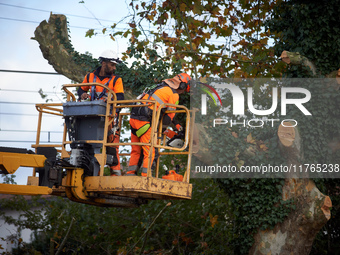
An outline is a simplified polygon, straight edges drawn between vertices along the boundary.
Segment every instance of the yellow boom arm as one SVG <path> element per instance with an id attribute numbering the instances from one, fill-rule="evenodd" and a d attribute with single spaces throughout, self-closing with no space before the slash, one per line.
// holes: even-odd
<path id="1" fill-rule="evenodd" d="M 9 174 L 13 174 L 20 166 L 27 167 L 44 167 L 44 163 L 46 159 L 45 155 L 27 154 L 8 152 L 0 152 L 0 168 L 4 173 Z M 40 186 L 17 185 L 9 184 L 0 184 L 0 194 L 30 195 L 47 195 L 52 193 L 52 189 L 48 187 Z"/>

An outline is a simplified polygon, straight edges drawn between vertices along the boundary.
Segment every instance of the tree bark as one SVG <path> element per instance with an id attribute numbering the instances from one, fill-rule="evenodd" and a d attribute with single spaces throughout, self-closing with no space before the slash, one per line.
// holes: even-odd
<path id="1" fill-rule="evenodd" d="M 35 31 L 35 37 L 31 38 L 39 43 L 39 46 L 43 56 L 54 69 L 57 72 L 78 83 L 81 83 L 86 74 L 94 70 L 93 66 L 89 63 L 82 62 L 81 64 L 75 61 L 75 57 L 77 57 L 77 52 L 71 49 L 72 45 L 68 33 L 66 16 L 59 14 L 51 14 L 48 22 L 45 20 L 41 22 Z M 128 86 L 124 86 L 125 99 L 134 99 L 135 97 L 133 91 Z"/>
<path id="2" fill-rule="evenodd" d="M 314 75 L 316 75 L 317 71 L 317 70 L 314 64 L 307 58 L 301 55 L 300 54 L 299 52 L 295 52 L 283 51 L 280 57 L 284 63 L 285 62 L 286 64 L 297 65 L 304 65 L 308 67 L 309 67 L 313 74 Z"/>
<path id="3" fill-rule="evenodd" d="M 283 187 L 283 200 L 293 199 L 297 208 L 289 214 L 285 221 L 276 225 L 272 230 L 268 229 L 264 231 L 260 231 L 254 235 L 255 242 L 249 253 L 258 255 L 267 254 L 277 254 L 284 255 L 297 254 L 302 255 L 310 253 L 316 235 L 331 217 L 330 210 L 332 203 L 329 197 L 324 195 L 318 190 L 313 181 L 303 176 L 289 175 L 285 180 L 285 184 Z M 278 131 L 279 145 L 281 153 L 286 159 L 288 165 L 300 165 L 303 154 L 301 144 L 301 139 L 297 128 L 292 126 L 290 127 L 284 127 L 281 125 Z M 286 121 L 285 125 L 289 125 Z"/>
<path id="4" fill-rule="evenodd" d="M 254 235 L 255 243 L 248 254 L 288 254 L 309 254 L 311 250 L 316 235 L 331 217 L 330 209 L 332 205 L 330 197 L 325 195 L 320 192 L 313 181 L 308 178 L 308 175 L 302 171 L 304 175 L 300 176 L 296 173 L 290 173 L 286 176 L 285 183 L 283 187 L 283 200 L 293 199 L 297 208 L 289 214 L 285 221 L 277 225 L 271 230 L 260 231 Z M 303 158 L 303 150 L 300 135 L 296 127 L 285 127 L 281 125 L 278 130 L 279 145 L 282 156 L 286 158 L 287 165 L 299 166 Z M 281 55 L 282 61 L 290 65 L 304 65 L 309 67 L 314 75 L 318 74 L 314 64 L 305 57 L 296 52 L 283 51 Z M 333 152 L 340 148 L 338 138 L 328 144 Z M 340 84 L 340 69 L 328 75 L 328 78 L 336 78 L 338 84 Z M 333 89 L 340 89 L 338 86 Z M 285 125 L 290 125 L 286 122 Z"/>
<path id="5" fill-rule="evenodd" d="M 207 145 L 210 144 L 212 139 L 209 136 L 206 131 L 205 131 L 207 127 L 203 126 L 205 125 L 195 123 L 193 130 L 193 143 L 192 152 L 195 157 L 201 161 L 208 165 L 213 165 L 213 157 Z"/>
<path id="6" fill-rule="evenodd" d="M 303 65 L 309 67 L 313 74 L 314 75 L 318 74 L 317 73 L 317 69 L 313 62 L 311 61 L 307 58 L 301 55 L 300 54 L 299 52 L 295 52 L 283 51 L 280 57 L 282 61 L 289 65 Z M 325 76 L 328 78 L 336 78 L 338 84 L 340 85 L 340 69 L 336 70 Z M 340 86 L 338 86 L 334 89 L 338 90 Z"/>
<path id="7" fill-rule="evenodd" d="M 64 15 L 51 14 L 48 22 L 45 20 L 41 22 L 35 31 L 35 37 L 30 39 L 36 40 L 39 44 L 40 49 L 44 57 L 48 62 L 58 73 L 62 74 L 70 79 L 79 83 L 81 82 L 86 74 L 86 66 L 80 66 L 74 62 L 73 58 L 73 54 L 64 46 L 70 43 L 67 27 L 67 21 Z"/>

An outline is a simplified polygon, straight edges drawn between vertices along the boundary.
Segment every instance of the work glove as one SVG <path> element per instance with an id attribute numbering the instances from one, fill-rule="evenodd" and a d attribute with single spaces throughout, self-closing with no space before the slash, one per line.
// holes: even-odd
<path id="1" fill-rule="evenodd" d="M 176 128 L 179 132 L 183 131 L 183 127 L 179 124 L 176 124 Z"/>

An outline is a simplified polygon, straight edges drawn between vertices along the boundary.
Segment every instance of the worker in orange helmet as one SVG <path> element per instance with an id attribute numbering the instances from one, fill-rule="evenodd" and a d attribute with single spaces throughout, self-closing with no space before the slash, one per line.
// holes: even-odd
<path id="1" fill-rule="evenodd" d="M 106 50 L 100 55 L 99 59 L 101 66 L 94 71 L 87 74 L 84 78 L 83 83 L 93 83 L 95 82 L 103 84 L 107 86 L 114 91 L 117 97 L 117 100 L 124 100 L 124 93 L 123 82 L 121 76 L 115 75 L 116 65 L 122 62 L 117 56 L 115 52 L 111 50 Z M 106 100 L 107 96 L 107 91 L 103 87 L 97 86 L 93 86 L 85 85 L 80 87 L 79 87 L 77 91 L 79 96 L 79 100 L 83 100 L 90 99 L 91 101 L 96 100 Z M 111 171 L 111 176 L 121 176 L 120 161 L 118 153 L 119 149 L 117 145 L 116 147 L 107 148 L 108 149 L 115 148 L 116 152 L 115 153 L 118 161 L 118 165 L 110 167 Z M 112 134 L 113 126 L 112 124 L 109 128 L 108 141 L 110 143 L 119 143 L 119 134 L 117 130 Z M 116 109 L 116 121 L 118 116 L 120 109 Z M 90 90 L 90 94 L 86 93 Z"/>
<path id="2" fill-rule="evenodd" d="M 185 92 L 188 92 L 190 88 L 189 83 L 191 77 L 185 73 L 181 73 L 172 78 L 164 80 L 161 84 L 157 85 L 155 88 L 148 91 L 140 98 L 143 99 L 155 100 L 157 103 L 157 109 L 162 103 L 179 104 L 179 95 Z M 132 108 L 130 117 L 131 135 L 131 142 L 150 143 L 151 135 L 151 122 L 153 105 L 146 107 L 136 107 Z M 147 176 L 148 159 L 150 150 L 149 146 L 132 145 L 131 155 L 128 170 L 126 175 L 136 175 L 138 168 L 138 164 L 140 157 L 142 151 L 143 155 L 142 171 L 141 175 L 145 177 Z M 170 125 L 174 119 L 175 113 L 168 113 L 163 118 L 163 125 Z M 153 149 L 151 157 L 152 157 L 151 161 L 152 163 L 155 157 L 155 152 Z M 176 128 L 180 131 L 183 129 L 180 124 L 176 124 Z M 169 107 L 164 109 L 164 113 L 167 110 L 174 110 L 174 108 Z"/>

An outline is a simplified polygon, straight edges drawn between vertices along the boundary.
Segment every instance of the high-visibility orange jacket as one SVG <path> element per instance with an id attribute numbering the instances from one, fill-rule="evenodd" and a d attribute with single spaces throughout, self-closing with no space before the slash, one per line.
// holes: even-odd
<path id="1" fill-rule="evenodd" d="M 151 123 L 150 125 L 151 117 L 151 111 L 155 105 L 153 105 L 146 107 L 136 107 L 132 108 L 130 119 L 131 133 L 131 142 L 149 143 L 151 138 Z M 161 104 L 166 103 L 177 105 L 179 102 L 179 94 L 173 89 L 169 87 L 166 83 L 162 83 L 154 89 L 145 94 L 141 99 L 155 100 L 157 103 L 157 109 Z M 146 145 L 141 146 L 139 145 L 132 145 L 131 155 L 129 163 L 128 171 L 136 173 L 138 166 L 140 156 L 143 149 L 143 154 L 142 175 L 146 176 L 147 172 L 149 153 L 150 155 L 150 147 Z M 163 117 L 163 124 L 168 125 L 174 119 L 175 113 L 170 113 Z M 153 162 L 155 157 L 155 148 L 151 152 L 151 162 Z M 166 110 L 176 110 L 171 107 L 167 107 Z M 150 110 L 149 112 L 148 107 Z"/>
<path id="2" fill-rule="evenodd" d="M 124 92 L 122 78 L 116 75 L 108 76 L 99 76 L 101 66 L 94 71 L 86 75 L 82 83 L 90 83 L 95 82 L 103 84 L 107 86 L 114 91 L 117 97 L 117 100 L 124 100 Z M 78 88 L 78 95 L 80 100 L 82 94 L 90 90 L 91 94 L 91 100 L 99 99 L 104 96 L 106 96 L 106 92 L 103 87 L 97 86 L 93 86 L 85 85 Z M 110 167 L 117 175 L 120 175 L 121 170 L 120 169 L 120 162 L 118 146 L 117 145 L 116 156 L 118 160 L 118 165 Z M 108 142 L 113 143 L 119 143 L 119 135 L 114 134 L 109 136 Z M 116 109 L 117 114 L 121 109 Z"/>
<path id="3" fill-rule="evenodd" d="M 101 67 L 99 67 L 93 72 L 89 73 L 85 76 L 83 82 L 81 83 L 90 83 L 95 82 L 100 83 L 106 85 L 116 93 L 117 99 L 118 100 L 123 100 L 124 98 L 124 92 L 122 78 L 116 75 L 108 76 L 99 76 L 99 74 Z M 79 97 L 85 92 L 89 91 L 90 89 L 91 95 L 91 100 L 94 100 L 93 97 L 95 94 L 95 99 L 101 96 L 105 96 L 105 90 L 103 93 L 103 87 L 97 86 L 93 86 L 83 85 L 85 86 L 81 86 L 78 90 L 78 93 Z"/>
<path id="4" fill-rule="evenodd" d="M 164 83 L 144 95 L 142 98 L 143 99 L 155 100 L 157 103 L 157 109 L 161 104 L 166 103 L 177 105 L 179 102 L 179 96 L 175 89 L 173 89 L 168 86 Z M 134 107 L 131 113 L 131 118 L 134 119 L 145 121 L 150 121 L 150 118 L 144 114 L 143 108 L 147 108 L 145 107 Z M 166 115 L 171 119 L 172 121 L 176 113 L 170 113 Z M 170 110 L 175 110 L 175 108 L 173 107 L 168 107 L 165 109 Z M 147 107 L 151 110 L 154 108 L 154 105 L 152 105 Z"/>

